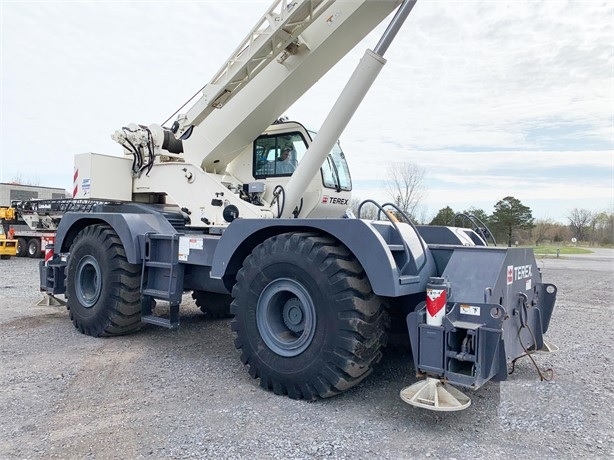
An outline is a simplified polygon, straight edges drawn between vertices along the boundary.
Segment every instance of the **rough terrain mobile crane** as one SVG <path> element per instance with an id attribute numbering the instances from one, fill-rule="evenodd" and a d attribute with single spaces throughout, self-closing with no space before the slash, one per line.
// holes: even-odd
<path id="1" fill-rule="evenodd" d="M 391 1 L 276 0 L 184 115 L 179 113 L 171 126 L 129 124 L 112 135 L 124 148 L 124 156 L 81 154 L 75 158 L 75 198 L 106 201 L 87 212 L 67 212 L 57 228 L 53 258 L 40 266 L 41 289 L 51 296 L 64 294 L 73 325 L 85 335 L 106 336 L 131 333 L 145 323 L 177 328 L 182 294 L 190 290 L 199 308 L 210 315 L 232 314 L 231 326 L 240 358 L 263 388 L 295 398 L 311 399 L 333 396 L 361 382 L 380 359 L 392 315 L 407 324 L 416 372 L 429 378 L 401 392 L 401 398 L 415 405 L 449 411 L 467 407 L 470 400 L 450 385 L 476 389 L 488 381 L 506 379 L 508 361 L 542 348 L 555 300 L 556 286 L 543 283 L 531 250 L 488 247 L 477 233 L 464 228 L 416 226 L 407 218 L 393 219 L 388 205 L 379 208 L 381 220 L 363 220 L 347 212 L 352 184 L 346 160 L 337 140 L 386 61 L 382 57 L 416 1 Z M 393 19 L 375 48 L 366 52 L 317 134 L 279 116 L 374 28 L 396 9 Z M 155 316 L 155 302 L 168 301 L 169 315 Z"/>

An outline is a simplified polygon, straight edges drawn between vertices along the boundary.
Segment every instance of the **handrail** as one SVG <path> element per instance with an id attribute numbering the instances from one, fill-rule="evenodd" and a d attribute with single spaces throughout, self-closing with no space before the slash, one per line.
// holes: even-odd
<path id="1" fill-rule="evenodd" d="M 105 204 L 109 201 L 80 199 L 65 198 L 63 199 L 42 199 L 20 200 L 13 200 L 11 204 L 17 211 L 24 213 L 64 213 L 72 211 L 73 212 L 91 212 L 93 207 L 98 204 Z"/>
<path id="2" fill-rule="evenodd" d="M 461 226 L 465 220 L 463 219 L 468 219 L 474 227 L 474 231 L 478 230 L 477 231 L 483 239 L 488 246 L 488 237 L 484 233 L 482 229 L 485 229 L 489 234 L 494 246 L 497 246 L 497 244 L 493 233 L 483 221 L 473 214 L 469 215 L 464 213 L 458 213 L 451 219 L 451 224 L 454 225 L 457 217 L 462 217 Z"/>
<path id="3" fill-rule="evenodd" d="M 383 203 L 382 208 L 389 206 L 393 207 L 403 218 L 412 228 L 417 236 L 418 236 L 418 240 L 420 244 L 424 254 L 424 259 L 421 265 L 417 270 L 419 273 L 423 269 L 426 264 L 427 260 L 426 253 L 427 253 L 427 249 L 424 242 L 417 229 L 415 225 L 406 213 L 399 208 L 396 204 L 392 203 Z M 379 216 L 379 210 L 378 212 L 378 218 Z"/>
<path id="4" fill-rule="evenodd" d="M 364 204 L 370 203 L 376 206 L 378 210 L 377 220 L 380 220 L 381 213 L 384 213 L 393 226 L 397 233 L 400 237 L 407 257 L 407 261 L 400 270 L 402 274 L 412 258 L 412 253 L 397 224 L 393 218 L 392 220 L 390 214 L 383 208 L 390 206 L 394 208 L 412 228 L 418 237 L 424 256 L 423 262 L 417 269 L 417 273 L 421 272 L 425 266 L 427 261 L 427 250 L 423 240 L 420 235 L 416 227 L 409 217 L 394 203 L 386 203 L 382 205 L 371 199 L 367 199 L 360 203 L 357 210 L 357 217 L 361 219 L 361 211 Z"/>

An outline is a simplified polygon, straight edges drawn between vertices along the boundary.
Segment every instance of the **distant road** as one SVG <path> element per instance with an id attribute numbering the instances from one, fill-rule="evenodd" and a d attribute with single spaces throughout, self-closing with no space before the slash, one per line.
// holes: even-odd
<path id="1" fill-rule="evenodd" d="M 545 257 L 537 256 L 537 260 L 539 268 L 566 269 L 607 272 L 614 273 L 614 249 L 604 248 L 589 248 L 595 252 L 588 254 L 567 254 L 561 255 L 559 259 L 554 255 L 549 255 Z"/>
<path id="2" fill-rule="evenodd" d="M 610 248 L 585 248 L 594 252 L 593 253 L 587 254 L 565 254 L 564 258 L 570 258 L 593 259 L 610 259 L 614 260 L 614 249 Z"/>

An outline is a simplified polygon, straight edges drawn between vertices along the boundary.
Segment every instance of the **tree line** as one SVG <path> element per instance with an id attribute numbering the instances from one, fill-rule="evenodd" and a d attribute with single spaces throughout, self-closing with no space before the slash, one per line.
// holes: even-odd
<path id="1" fill-rule="evenodd" d="M 591 245 L 614 245 L 614 209 L 607 211 L 593 211 L 582 208 L 574 208 L 567 213 L 567 224 L 558 223 L 549 218 L 535 219 L 530 208 L 513 196 L 506 196 L 495 203 L 491 214 L 480 208 L 471 208 L 459 211 L 447 206 L 439 210 L 431 220 L 418 213 L 426 196 L 426 188 L 424 184 L 424 170 L 414 163 L 405 162 L 389 165 L 388 178 L 385 182 L 385 188 L 393 204 L 415 222 L 421 224 L 455 226 L 481 230 L 485 236 L 492 237 L 500 244 L 504 243 L 510 247 L 517 244 L 535 244 L 573 242 Z M 361 218 L 374 219 L 378 217 L 377 209 L 373 207 L 364 207 L 361 211 Z M 354 198 L 352 208 L 356 214 L 360 200 Z"/>
<path id="2" fill-rule="evenodd" d="M 509 246 L 520 244 L 533 244 L 537 246 L 542 244 L 572 242 L 579 244 L 608 246 L 614 244 L 614 211 L 601 211 L 597 212 L 582 208 L 575 208 L 567 213 L 567 224 L 556 222 L 551 218 L 534 219 L 530 208 L 524 205 L 516 198 L 509 196 L 503 198 L 495 204 L 493 214 L 488 214 L 482 209 L 470 208 L 457 213 L 450 206 L 440 209 L 434 218 L 428 224 L 433 225 L 450 225 L 473 228 L 471 221 L 463 216 L 475 216 L 489 228 L 498 242 L 504 242 Z"/>

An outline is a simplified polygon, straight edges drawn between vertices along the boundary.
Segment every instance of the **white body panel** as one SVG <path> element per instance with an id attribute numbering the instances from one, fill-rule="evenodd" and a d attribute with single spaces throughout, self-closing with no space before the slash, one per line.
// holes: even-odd
<path id="1" fill-rule="evenodd" d="M 89 153 L 75 155 L 74 187 L 73 198 L 80 199 L 127 201 L 132 200 L 132 174 L 131 170 L 132 162 L 131 158 Z"/>
<path id="2" fill-rule="evenodd" d="M 268 206 L 273 200 L 273 191 L 276 185 L 286 186 L 292 177 L 270 177 L 263 179 L 255 179 L 253 175 L 253 144 L 249 143 L 226 168 L 226 174 L 220 174 L 216 171 L 206 172 L 196 165 L 180 162 L 168 162 L 154 165 L 149 174 L 143 174 L 138 178 L 134 178 L 133 185 L 134 201 L 141 201 L 139 195 L 145 197 L 151 194 L 161 194 L 166 196 L 166 204 L 176 204 L 191 211 L 192 226 L 219 225 L 227 224 L 222 215 L 223 209 L 229 205 L 237 206 L 241 218 L 266 218 L 277 217 L 277 210 Z M 315 173 L 305 184 L 303 196 L 303 209 L 308 211 L 300 217 L 314 216 L 321 217 L 339 217 L 347 209 L 350 197 L 350 191 L 337 192 L 334 188 L 324 188 L 321 173 Z M 239 198 L 239 190 L 243 184 L 260 182 L 266 185 L 262 198 L 266 206 L 256 206 Z M 309 135 L 300 124 L 292 123 L 272 125 L 265 133 L 273 135 L 288 132 L 301 132 L 306 141 L 310 142 Z M 223 206 L 212 205 L 212 199 L 222 200 Z"/>
<path id="3" fill-rule="evenodd" d="M 166 203 L 176 204 L 191 211 L 192 226 L 218 225 L 227 224 L 222 217 L 222 210 L 229 205 L 233 205 L 238 208 L 240 217 L 257 218 L 268 218 L 275 217 L 268 207 L 253 205 L 239 198 L 237 193 L 227 187 L 232 183 L 225 181 L 224 175 L 206 173 L 197 166 L 185 163 L 163 163 L 153 168 L 149 175 L 142 175 L 140 179 L 135 180 L 134 194 L 146 194 L 157 193 L 166 195 Z M 222 206 L 211 204 L 214 198 L 222 201 Z M 206 219 L 208 223 L 200 219 Z M 135 197 L 137 202 L 139 197 Z"/>
<path id="4" fill-rule="evenodd" d="M 229 205 L 237 206 L 241 218 L 270 218 L 277 217 L 275 207 L 253 205 L 241 199 L 236 191 L 228 188 L 232 177 L 208 173 L 193 165 L 178 163 L 167 163 L 153 169 L 148 177 L 144 175 L 135 182 L 135 201 L 139 201 L 138 194 L 160 193 L 166 195 L 166 203 L 178 205 L 189 210 L 191 214 L 192 226 L 218 226 L 227 224 L 222 215 L 224 208 Z M 312 210 L 311 214 L 320 217 L 340 217 L 348 205 L 340 203 L 349 202 L 350 192 L 336 192 L 332 189 L 328 189 L 323 193 L 321 178 L 317 175 L 307 186 L 303 198 L 303 208 Z M 264 197 L 265 202 L 270 203 L 274 186 L 278 184 L 286 185 L 289 179 L 290 178 L 271 178 L 258 181 L 266 184 Z M 212 199 L 218 199 L 223 202 L 222 206 L 212 205 Z M 330 200 L 333 196 L 338 200 Z"/>

